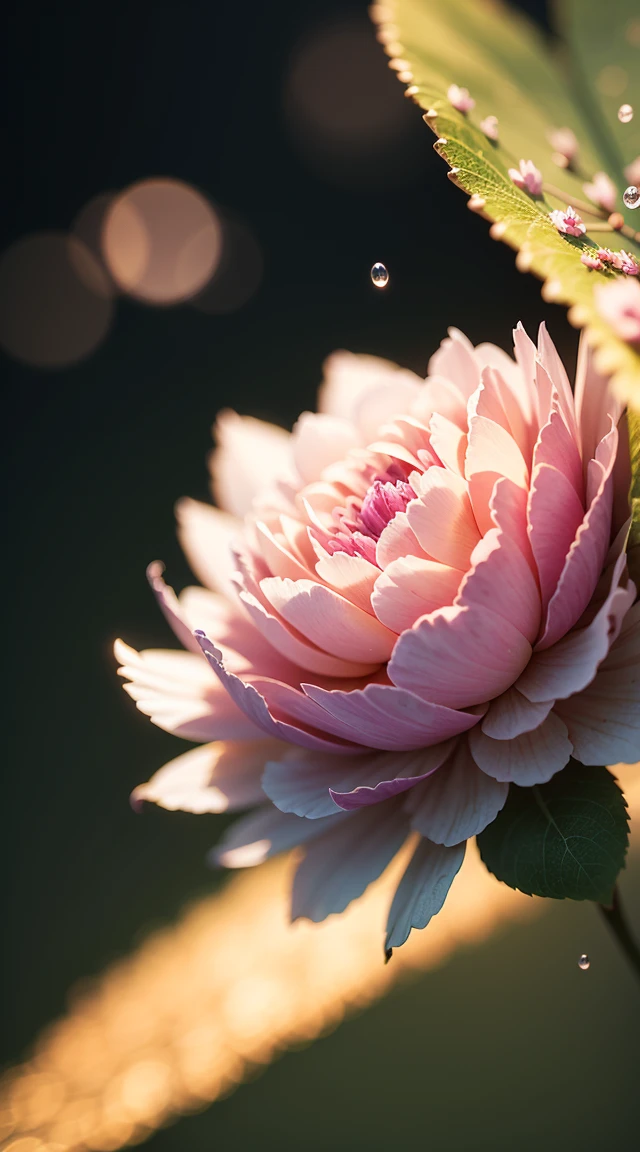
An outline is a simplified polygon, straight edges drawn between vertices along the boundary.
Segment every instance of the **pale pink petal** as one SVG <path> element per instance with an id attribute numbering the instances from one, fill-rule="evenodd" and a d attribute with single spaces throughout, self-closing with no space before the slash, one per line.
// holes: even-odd
<path id="1" fill-rule="evenodd" d="M 147 783 L 139 785 L 133 792 L 131 798 L 134 808 L 146 800 L 170 811 L 181 810 L 199 814 L 204 812 L 217 813 L 254 806 L 265 801 L 261 780 L 265 762 L 283 752 L 285 746 L 276 741 L 266 739 L 250 741 L 216 742 L 193 749 L 164 765 Z"/>
<path id="2" fill-rule="evenodd" d="M 533 470 L 537 465 L 548 464 L 560 471 L 571 484 L 581 502 L 584 500 L 584 486 L 582 460 L 575 436 L 569 429 L 558 407 L 558 401 L 556 397 L 547 421 L 540 430 L 533 454 Z"/>
<path id="3" fill-rule="evenodd" d="M 416 536 L 409 524 L 406 512 L 398 512 L 382 531 L 376 547 L 376 561 L 380 568 L 384 570 L 395 560 L 408 556 L 412 556 L 422 559 L 427 559 L 427 556 L 419 544 Z"/>
<path id="4" fill-rule="evenodd" d="M 522 385 L 519 394 L 521 406 L 527 423 L 534 427 L 539 424 L 538 401 L 535 387 L 537 351 L 536 347 L 527 334 L 522 324 L 518 323 L 513 333 L 515 357 L 520 372 Z"/>
<path id="5" fill-rule="evenodd" d="M 324 378 L 318 396 L 318 408 L 320 412 L 352 421 L 359 399 L 365 399 L 367 393 L 382 385 L 391 384 L 421 385 L 420 378 L 410 371 L 384 359 L 368 355 L 359 355 L 344 351 L 337 351 L 327 358 L 324 365 Z"/>
<path id="6" fill-rule="evenodd" d="M 358 661 L 347 661 L 329 654 L 307 640 L 267 607 L 267 601 L 263 598 L 259 586 L 257 589 L 258 595 L 245 586 L 240 592 L 240 599 L 256 628 L 272 647 L 275 651 L 300 668 L 322 676 L 343 677 L 355 677 L 371 673 L 379 667 L 379 661 L 372 663 L 362 663 Z"/>
<path id="7" fill-rule="evenodd" d="M 408 833 L 408 822 L 398 805 L 392 801 L 385 805 L 376 805 L 352 814 L 310 843 L 294 877 L 291 919 L 307 918 L 314 922 L 321 922 L 330 914 L 343 912 L 348 905 L 362 894 L 371 882 L 378 878 L 400 849 Z"/>
<path id="8" fill-rule="evenodd" d="M 467 434 L 461 428 L 443 415 L 436 413 L 430 420 L 430 445 L 445 466 L 460 477 L 464 475 L 465 456 L 467 448 Z"/>
<path id="9" fill-rule="evenodd" d="M 274 577 L 262 580 L 260 584 L 261 590 L 277 613 L 308 640 L 343 660 L 382 663 L 389 658 L 396 636 L 374 617 L 363 611 L 331 590 L 312 581 L 290 581 Z"/>
<path id="10" fill-rule="evenodd" d="M 452 381 L 434 376 L 429 376 L 417 393 L 411 407 L 411 414 L 428 427 L 434 414 L 439 414 L 466 432 L 467 415 L 466 404 L 466 398 L 455 385 Z"/>
<path id="11" fill-rule="evenodd" d="M 183 498 L 176 505 L 176 516 L 178 524 L 178 539 L 191 569 L 199 581 L 209 588 L 227 595 L 232 595 L 231 577 L 236 567 L 232 552 L 232 543 L 241 527 L 240 521 L 214 507 L 188 498 Z"/>
<path id="12" fill-rule="evenodd" d="M 208 662 L 231 698 L 242 712 L 260 729 L 269 735 L 303 747 L 322 750 L 348 751 L 343 742 L 330 739 L 326 736 L 287 722 L 274 719 L 264 698 L 253 684 L 246 683 L 225 668 L 221 653 L 204 634 L 198 634 L 200 644 Z"/>
<path id="13" fill-rule="evenodd" d="M 528 516 L 531 547 L 539 576 L 544 612 L 557 588 L 569 551 L 584 517 L 584 508 L 573 486 L 563 473 L 547 464 L 539 464 L 534 468 L 529 496 Z"/>
<path id="14" fill-rule="evenodd" d="M 446 604 L 452 604 L 458 591 L 461 575 L 460 571 L 434 561 L 421 560 L 415 557 L 404 557 L 392 562 L 378 578 L 371 596 L 371 605 L 378 619 L 389 628 L 398 634 L 413 625 L 419 617 L 425 615 Z"/>
<path id="15" fill-rule="evenodd" d="M 295 579 L 308 578 L 312 575 L 308 567 L 300 562 L 298 558 L 291 552 L 284 537 L 278 538 L 264 522 L 258 521 L 255 526 L 258 545 L 271 574 L 285 578 Z"/>
<path id="16" fill-rule="evenodd" d="M 421 381 L 411 373 L 397 371 L 389 382 L 381 383 L 361 395 L 354 406 L 353 419 L 365 443 L 375 440 L 383 426 L 401 414 L 408 414 L 412 412 L 414 402 L 422 390 L 423 386 Z"/>
<path id="17" fill-rule="evenodd" d="M 205 742 L 220 739 L 253 739 L 261 734 L 243 712 L 234 703 L 211 674 L 204 661 L 193 653 L 165 650 L 146 650 L 139 653 L 120 641 L 116 641 L 115 654 L 121 665 L 117 673 L 130 682 L 123 687 L 135 702 L 138 709 L 150 718 L 151 722 L 164 730 L 188 740 Z"/>
<path id="18" fill-rule="evenodd" d="M 612 475 L 618 439 L 617 429 L 613 427 L 597 451 L 603 450 L 609 455 L 606 465 L 602 468 L 600 484 L 567 555 L 556 590 L 549 603 L 545 628 L 537 649 L 546 649 L 553 645 L 570 630 L 579 619 L 589 602 L 601 573 L 609 546 L 612 514 L 613 488 Z M 600 464 L 594 461 L 594 467 L 600 469 Z"/>
<path id="19" fill-rule="evenodd" d="M 542 322 L 539 327 L 538 336 L 538 355 L 541 362 L 553 384 L 558 396 L 561 410 L 571 435 L 577 439 L 577 429 L 576 412 L 572 390 L 564 364 L 546 328 L 546 324 Z"/>
<path id="20" fill-rule="evenodd" d="M 308 684 L 302 684 L 305 694 L 342 726 L 339 732 L 346 735 L 347 727 L 352 731 L 350 738 L 363 744 L 383 749 L 409 750 L 431 746 L 466 731 L 478 722 L 479 716 L 442 704 L 427 702 L 409 691 L 390 685 L 368 684 L 365 688 L 348 691 L 330 690 Z"/>
<path id="21" fill-rule="evenodd" d="M 354 426 L 346 420 L 324 414 L 305 412 L 299 418 L 294 427 L 291 438 L 291 448 L 295 465 L 303 483 L 307 484 L 320 479 L 325 469 L 330 465 L 343 459 L 351 448 L 360 444 L 361 440 Z"/>
<path id="22" fill-rule="evenodd" d="M 448 328 L 448 336 L 441 343 L 439 348 L 429 361 L 427 379 L 431 376 L 440 376 L 452 381 L 467 400 L 476 389 L 480 381 L 480 368 L 472 345 L 462 332 L 454 328 Z"/>
<path id="23" fill-rule="evenodd" d="M 516 442 L 526 463 L 530 463 L 535 436 L 534 429 L 525 417 L 517 395 L 500 371 L 490 366 L 482 369 L 482 384 L 469 401 L 469 416 L 480 416 L 491 420 L 503 427 Z M 510 362 L 512 366 L 519 375 L 517 368 Z"/>
<path id="24" fill-rule="evenodd" d="M 492 527 L 475 547 L 470 559 L 471 568 L 463 578 L 454 603 L 462 607 L 473 607 L 489 609 L 518 629 L 531 644 L 537 635 L 541 618 L 541 602 L 537 585 L 527 561 L 513 540 L 500 529 Z"/>
<path id="25" fill-rule="evenodd" d="M 479 541 L 480 536 L 471 506 L 466 484 L 462 478 L 443 468 L 432 467 L 423 475 L 420 496 L 408 505 L 406 513 L 408 523 L 423 550 L 428 556 L 463 572 L 468 569 L 471 553 Z"/>
<path id="26" fill-rule="evenodd" d="M 521 451 L 511 435 L 493 421 L 481 416 L 471 416 L 469 423 L 469 429 L 465 468 L 465 474 L 469 484 L 469 493 L 474 514 L 481 533 L 486 532 L 492 525 L 489 507 L 495 483 L 502 475 L 523 489 L 528 489 L 529 472 Z"/>
<path id="27" fill-rule="evenodd" d="M 272 856 L 288 850 L 322 834 L 333 827 L 335 823 L 343 822 L 348 818 L 346 814 L 337 811 L 336 815 L 313 821 L 303 819 L 292 814 L 281 812 L 270 803 L 234 823 L 224 834 L 218 845 L 209 853 L 208 859 L 211 866 L 221 866 L 232 869 L 257 866 Z"/>
<path id="28" fill-rule="evenodd" d="M 339 788 L 336 783 L 330 790 L 331 796 L 342 809 L 349 811 L 379 803 L 412 789 L 433 774 L 441 765 L 450 753 L 452 741 L 446 743 L 419 750 L 417 754 L 394 755 L 385 757 L 386 764 L 380 763 L 369 768 L 368 776 L 362 774 L 356 779 L 353 775 L 347 784 L 345 780 Z"/>
<path id="29" fill-rule="evenodd" d="M 469 743 L 473 757 L 481 770 L 494 779 L 527 787 L 546 782 L 557 772 L 565 767 L 572 755 L 572 745 L 568 738 L 566 725 L 551 711 L 536 729 L 505 740 L 497 740 L 489 737 L 479 728 L 469 733 Z"/>
<path id="30" fill-rule="evenodd" d="M 411 828 L 435 843 L 452 846 L 478 834 L 493 821 L 506 802 L 509 785 L 493 780 L 479 769 L 470 753 L 467 741 L 461 738 L 447 761 L 426 780 L 412 789 L 405 803 L 405 809 L 411 816 Z"/>
<path id="31" fill-rule="evenodd" d="M 492 701 L 481 724 L 482 730 L 487 736 L 497 740 L 507 740 L 537 728 L 545 719 L 553 707 L 554 700 L 533 703 L 520 693 L 517 688 L 513 687 Z"/>
<path id="32" fill-rule="evenodd" d="M 466 842 L 450 847 L 434 844 L 426 839 L 421 839 L 395 893 L 388 918 L 385 950 L 388 957 L 393 948 L 402 946 L 408 938 L 412 928 L 424 929 L 433 916 L 441 910 L 451 885 L 463 862 Z"/>
<path id="33" fill-rule="evenodd" d="M 556 704 L 555 710 L 565 723 L 574 747 L 574 756 L 586 765 L 634 763 L 640 759 L 640 602 L 627 612 L 619 635 L 592 682 L 582 692 Z"/>
<path id="34" fill-rule="evenodd" d="M 372 613 L 371 598 L 376 581 L 380 574 L 379 569 L 360 556 L 351 556 L 344 552 L 336 552 L 331 556 L 323 550 L 315 566 L 318 576 L 336 592 L 364 611 Z"/>
<path id="35" fill-rule="evenodd" d="M 616 426 L 622 413 L 622 405 L 618 398 L 614 396 L 610 387 L 609 376 L 604 376 L 596 369 L 593 352 L 584 336 L 582 335 L 579 346 L 575 385 L 575 406 L 585 470 L 589 460 L 595 457 L 597 447 L 609 431 L 612 422 Z"/>
<path id="36" fill-rule="evenodd" d="M 249 417 L 243 417 L 232 411 L 228 410 L 220 413 L 217 419 L 214 432 L 218 447 L 211 455 L 211 470 L 214 495 L 217 502 L 225 511 L 241 517 L 251 510 L 255 497 L 271 486 L 280 476 L 287 474 L 291 467 L 290 434 L 277 426 Z"/>
<path id="37" fill-rule="evenodd" d="M 535 652 L 531 661 L 517 682 L 517 689 L 533 702 L 544 701 L 551 699 L 564 699 L 584 689 L 593 679 L 599 666 L 605 658 L 620 629 L 624 617 L 635 598 L 635 587 L 630 581 L 626 588 L 618 585 L 624 570 L 626 557 L 622 554 L 615 565 L 610 591 L 603 604 L 591 622 L 583 628 L 575 629 L 551 648 Z"/>
<path id="38" fill-rule="evenodd" d="M 518 548 L 527 561 L 532 572 L 537 576 L 537 569 L 530 545 L 527 521 L 528 492 L 505 477 L 496 482 L 489 505 L 492 524 L 500 529 Z"/>
<path id="39" fill-rule="evenodd" d="M 164 566 L 161 562 L 151 562 L 147 569 L 147 577 L 158 604 L 174 633 L 186 649 L 199 654 L 199 645 L 181 610 L 179 602 L 173 589 L 165 583 L 162 577 Z"/>
<path id="40" fill-rule="evenodd" d="M 489 609 L 475 605 L 471 607 L 444 607 L 426 617 L 399 637 L 387 671 L 392 681 L 431 702 L 455 708 L 463 708 L 480 703 L 499 695 L 512 685 L 531 658 L 531 647 L 520 631 Z"/>

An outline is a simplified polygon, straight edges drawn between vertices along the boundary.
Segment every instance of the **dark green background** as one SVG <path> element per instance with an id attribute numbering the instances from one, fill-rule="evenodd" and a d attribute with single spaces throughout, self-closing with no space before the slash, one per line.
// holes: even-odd
<path id="1" fill-rule="evenodd" d="M 145 584 L 145 565 L 161 557 L 177 587 L 190 579 L 174 538 L 172 504 L 181 493 L 206 499 L 210 423 L 221 405 L 291 423 L 299 410 L 313 406 L 322 359 L 336 347 L 379 353 L 422 371 L 449 323 L 508 348 L 512 324 L 521 318 L 532 332 L 543 317 L 571 366 L 577 341 L 561 310 L 542 304 L 537 283 L 516 273 L 511 252 L 489 240 L 486 224 L 465 211 L 463 196 L 450 186 L 417 109 L 405 102 L 410 175 L 345 186 L 308 167 L 293 143 L 282 113 L 282 87 L 293 44 L 318 21 L 366 9 L 357 2 L 169 3 L 97 6 L 37 3 L 12 6 L 5 75 L 10 164 L 2 244 L 39 229 L 66 228 L 89 197 L 143 177 L 170 174 L 195 184 L 248 221 L 265 252 L 265 277 L 258 295 L 236 315 L 211 317 L 186 307 L 158 311 L 120 301 L 115 326 L 103 347 L 85 363 L 66 371 L 38 372 L 3 359 L 8 618 L 4 655 L 9 740 L 3 790 L 4 1060 L 19 1059 L 42 1026 L 62 1011 L 70 986 L 126 952 L 155 924 L 171 921 L 185 903 L 219 883 L 204 869 L 203 854 L 224 828 L 225 819 L 129 810 L 129 790 L 186 745 L 149 725 L 120 690 L 109 649 L 116 634 L 139 646 L 167 643 L 168 635 Z M 640 994 L 589 905 L 565 905 L 466 952 L 304 1051 L 287 1056 L 234 1096 L 150 1139 L 151 1149 L 363 1149 L 386 1151 L 410 1142 L 429 1149 L 595 1150 L 629 1147 L 637 1135 L 637 1046 Z M 367 272 L 377 258 L 387 262 L 393 279 L 384 293 L 373 290 Z M 636 922 L 640 875 L 637 865 L 622 882 Z M 393 100 L 403 100 L 381 58 L 380 80 Z M 582 950 L 594 961 L 586 975 L 576 968 Z M 527 8 L 543 19 L 543 4 L 528 3 Z"/>

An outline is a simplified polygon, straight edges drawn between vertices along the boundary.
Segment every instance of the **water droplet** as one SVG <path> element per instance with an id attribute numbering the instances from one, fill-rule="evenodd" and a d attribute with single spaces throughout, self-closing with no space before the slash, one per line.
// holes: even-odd
<path id="1" fill-rule="evenodd" d="M 371 269 L 371 279 L 374 285 L 379 288 L 383 288 L 386 287 L 389 281 L 389 275 L 388 270 L 384 264 L 378 262 L 373 265 Z"/>
<path id="2" fill-rule="evenodd" d="M 637 186 L 631 185 L 624 191 L 623 196 L 624 204 L 631 209 L 637 209 L 640 205 L 640 191 Z"/>
<path id="3" fill-rule="evenodd" d="M 582 954 L 579 959 L 578 965 L 581 970 L 588 970 L 590 966 L 590 960 L 587 954 Z"/>
<path id="4" fill-rule="evenodd" d="M 634 108 L 629 104 L 624 104 L 619 107 L 617 115 L 620 122 L 624 124 L 631 122 L 634 114 Z"/>

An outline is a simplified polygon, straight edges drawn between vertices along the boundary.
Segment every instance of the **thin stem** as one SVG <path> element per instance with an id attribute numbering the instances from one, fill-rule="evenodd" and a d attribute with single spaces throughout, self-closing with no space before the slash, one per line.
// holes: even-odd
<path id="1" fill-rule="evenodd" d="M 616 887 L 613 894 L 613 900 L 611 906 L 597 904 L 604 919 L 623 952 L 634 969 L 640 979 L 640 948 L 633 937 L 622 909 L 618 888 Z"/>
<path id="2" fill-rule="evenodd" d="M 606 220 L 607 215 L 596 206 L 573 196 L 569 197 L 566 191 L 563 191 L 553 184 L 545 181 L 542 186 L 544 192 L 566 203 L 569 202 L 576 208 L 582 212 Z"/>

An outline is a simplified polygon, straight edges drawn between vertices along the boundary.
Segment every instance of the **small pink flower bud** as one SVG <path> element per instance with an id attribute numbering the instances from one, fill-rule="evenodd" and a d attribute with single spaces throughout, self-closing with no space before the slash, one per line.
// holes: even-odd
<path id="1" fill-rule="evenodd" d="M 634 276 L 639 274 L 639 267 L 636 258 L 631 254 L 621 249 L 619 252 L 614 252 L 612 262 L 614 267 L 625 274 Z"/>
<path id="2" fill-rule="evenodd" d="M 498 140 L 499 129 L 498 118 L 494 115 L 488 116 L 480 122 L 480 127 L 482 131 L 490 140 L 494 141 Z"/>
<path id="3" fill-rule="evenodd" d="M 576 237 L 583 235 L 586 231 L 586 226 L 579 215 L 573 207 L 568 206 L 566 210 L 555 210 L 549 213 L 549 217 L 560 233 Z"/>
<path id="4" fill-rule="evenodd" d="M 614 211 L 616 204 L 617 194 L 616 187 L 606 173 L 602 171 L 595 173 L 592 182 L 583 184 L 583 189 L 588 198 L 607 212 L 610 213 Z"/>
<path id="5" fill-rule="evenodd" d="M 607 264 L 613 264 L 614 260 L 614 254 L 611 249 L 605 248 L 599 248 L 596 254 L 598 258 L 602 263 Z"/>
<path id="6" fill-rule="evenodd" d="M 582 263 L 591 270 L 602 270 L 604 266 L 603 262 L 595 255 L 587 253 L 583 253 L 580 258 Z"/>
<path id="7" fill-rule="evenodd" d="M 578 147 L 578 143 L 575 135 L 571 129 L 565 127 L 556 129 L 549 133 L 548 138 L 553 150 L 566 160 L 568 165 L 576 158 Z"/>
<path id="8" fill-rule="evenodd" d="M 528 192 L 533 196 L 537 196 L 541 194 L 543 180 L 541 172 L 536 167 L 531 160 L 526 160 L 521 159 L 519 163 L 519 169 L 509 168 L 508 173 L 511 179 L 516 186 Z"/>
<path id="9" fill-rule="evenodd" d="M 616 279 L 613 283 L 600 285 L 595 288 L 596 306 L 601 316 L 609 323 L 616 334 L 624 341 L 630 343 L 640 342 L 640 285 L 636 280 Z"/>
<path id="10" fill-rule="evenodd" d="M 462 113 L 467 113 L 475 107 L 475 101 L 470 95 L 468 90 L 453 83 L 447 91 L 447 98 L 455 109 Z"/>
<path id="11" fill-rule="evenodd" d="M 624 172 L 625 177 L 629 185 L 640 185 L 640 156 L 637 156 L 630 164 L 625 167 Z"/>

